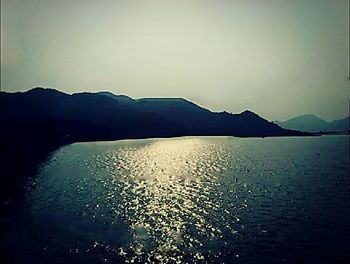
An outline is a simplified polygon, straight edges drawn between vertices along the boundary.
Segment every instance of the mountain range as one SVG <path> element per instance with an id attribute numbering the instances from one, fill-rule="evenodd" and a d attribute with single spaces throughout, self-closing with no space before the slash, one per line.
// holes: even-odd
<path id="1" fill-rule="evenodd" d="M 278 136 L 299 136 L 311 134 L 282 128 L 250 111 L 245 111 L 239 114 L 232 114 L 225 112 L 216 113 L 210 111 L 182 98 L 158 98 L 134 99 L 124 95 L 115 95 L 108 92 L 67 94 L 53 89 L 35 88 L 25 92 L 8 93 L 0 92 L 0 121 L 1 125 L 0 136 L 1 151 L 0 152 L 1 198 L 10 195 L 16 182 L 20 181 L 33 173 L 37 165 L 45 159 L 49 153 L 63 145 L 76 142 L 161 137 L 190 136 L 230 136 L 253 137 Z"/>
<path id="2" fill-rule="evenodd" d="M 308 115 L 303 115 L 292 118 L 283 122 L 276 121 L 277 124 L 283 128 L 309 132 L 326 132 L 345 131 L 349 131 L 349 122 L 350 116 L 341 119 L 328 122 L 314 115 L 306 114 Z"/>
<path id="3" fill-rule="evenodd" d="M 15 133 L 45 136 L 46 134 L 59 137 L 69 141 L 106 140 L 134 138 L 182 136 L 189 135 L 220 135 L 243 136 L 276 136 L 301 135 L 299 131 L 286 130 L 248 110 L 238 114 L 231 114 L 226 112 L 214 113 L 182 98 L 148 98 L 135 100 L 124 95 L 117 95 L 107 92 L 66 94 L 53 89 L 35 88 L 23 93 L 8 93 L 2 92 L 0 97 L 1 103 L 0 107 L 1 115 L 0 120 L 3 126 L 1 134 L 9 136 Z"/>

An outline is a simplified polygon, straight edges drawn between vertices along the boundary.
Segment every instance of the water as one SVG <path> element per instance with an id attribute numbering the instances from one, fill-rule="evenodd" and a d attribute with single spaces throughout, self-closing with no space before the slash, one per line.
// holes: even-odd
<path id="1" fill-rule="evenodd" d="M 40 169 L 37 176 L 28 183 L 26 190 L 26 201 L 15 224 L 15 230 L 8 240 L 16 261 L 26 263 L 227 263 L 349 263 L 350 258 L 348 250 L 350 233 L 349 150 L 349 138 L 345 136 L 325 136 L 321 137 L 246 139 L 227 137 L 200 137 L 88 143 L 78 143 L 63 147 L 55 153 Z"/>

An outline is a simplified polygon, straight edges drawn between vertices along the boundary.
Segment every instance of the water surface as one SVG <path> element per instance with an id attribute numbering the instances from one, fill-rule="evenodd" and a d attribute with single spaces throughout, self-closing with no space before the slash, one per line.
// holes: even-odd
<path id="1" fill-rule="evenodd" d="M 350 225 L 349 166 L 349 140 L 347 136 L 324 136 L 322 137 L 246 139 L 227 137 L 200 137 L 84 143 L 78 143 L 63 147 L 52 155 L 41 167 L 36 177 L 28 183 L 25 207 L 19 217 L 13 243 L 19 262 L 48 263 L 257 263 L 350 263 L 348 250 Z"/>

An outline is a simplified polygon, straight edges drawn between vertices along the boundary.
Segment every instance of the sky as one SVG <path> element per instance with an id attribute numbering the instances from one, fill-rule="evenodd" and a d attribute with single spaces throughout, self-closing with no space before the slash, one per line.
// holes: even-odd
<path id="1" fill-rule="evenodd" d="M 84 91 L 108 91 L 137 98 L 152 97 L 182 97 L 214 111 L 226 111 L 235 113 L 249 109 L 270 120 L 284 120 L 302 114 L 315 114 L 327 120 L 342 118 L 349 114 L 350 85 L 349 74 L 349 9 L 347 0 L 183 0 L 169 1 L 151 0 L 129 1 L 106 0 L 1 0 L 1 89 L 8 92 L 25 91 L 33 87 L 50 87 L 69 93 Z"/>

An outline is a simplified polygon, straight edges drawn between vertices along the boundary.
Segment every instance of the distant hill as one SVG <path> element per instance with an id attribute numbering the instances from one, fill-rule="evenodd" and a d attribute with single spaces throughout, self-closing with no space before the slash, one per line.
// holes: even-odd
<path id="1" fill-rule="evenodd" d="M 150 98 L 136 100 L 124 95 L 117 95 L 107 92 L 66 94 L 53 89 L 35 88 L 26 92 L 8 93 L 0 92 L 0 142 L 1 146 L 0 157 L 0 172 L 2 183 L 0 193 L 1 198 L 10 196 L 14 186 L 32 172 L 38 164 L 46 158 L 48 154 L 63 145 L 76 142 L 158 137 L 169 137 L 198 135 L 255 137 L 276 136 L 291 136 L 306 135 L 306 133 L 284 129 L 250 111 L 245 111 L 239 114 L 219 113 L 212 112 L 182 98 Z"/>
<path id="2" fill-rule="evenodd" d="M 34 136 L 39 135 L 45 138 L 49 137 L 48 135 L 70 141 L 107 140 L 132 138 L 161 137 L 193 135 L 221 135 L 244 136 L 274 136 L 299 135 L 300 132 L 283 129 L 277 125 L 262 118 L 256 114 L 248 111 L 238 114 L 230 114 L 226 112 L 214 113 L 182 98 L 148 98 L 135 100 L 124 95 L 117 95 L 107 92 L 66 94 L 53 89 L 35 88 L 23 93 L 11 93 L 1 92 L 0 97 L 1 103 L 0 108 L 1 114 L 0 119 L 3 128 L 1 132 L 2 138 L 19 133 L 18 138 L 28 135 Z"/>
<path id="3" fill-rule="evenodd" d="M 345 131 L 349 131 L 349 117 L 344 118 L 339 120 L 328 122 L 314 115 L 300 115 L 302 116 L 295 117 L 283 122 L 276 122 L 280 127 L 288 129 L 293 129 L 301 131 L 314 132 L 324 132 Z"/>

